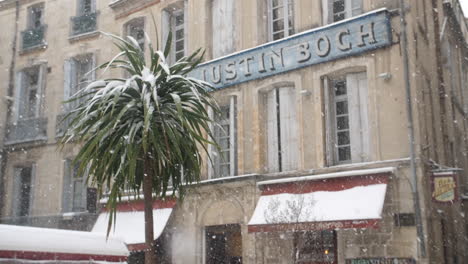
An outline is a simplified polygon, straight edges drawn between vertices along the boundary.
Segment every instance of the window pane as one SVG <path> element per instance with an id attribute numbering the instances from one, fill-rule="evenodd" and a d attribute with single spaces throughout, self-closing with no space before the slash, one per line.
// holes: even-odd
<path id="1" fill-rule="evenodd" d="M 342 131 L 344 132 L 339 132 L 337 133 L 338 141 L 338 146 L 345 145 L 346 145 L 350 144 L 350 140 L 349 131 Z"/>
<path id="2" fill-rule="evenodd" d="M 27 167 L 25 168 L 21 168 L 20 180 L 21 182 L 20 188 L 19 205 L 19 216 L 28 216 L 29 214 L 30 203 L 31 191 L 31 183 L 32 169 L 31 167 Z"/>
<path id="3" fill-rule="evenodd" d="M 351 160 L 351 154 L 350 147 L 348 146 L 346 147 L 342 147 L 338 148 L 338 160 L 341 161 L 346 161 Z"/>
<path id="4" fill-rule="evenodd" d="M 333 4 L 333 13 L 335 14 L 341 12 L 343 12 L 345 9 L 345 1 L 343 0 L 335 0 Z"/>
<path id="5" fill-rule="evenodd" d="M 272 0 L 272 5 L 273 7 L 277 7 L 279 5 L 281 5 L 279 4 L 283 1 L 281 0 Z"/>
<path id="6" fill-rule="evenodd" d="M 346 86 L 346 81 L 336 81 L 335 80 L 334 85 L 335 96 L 345 95 L 347 93 Z"/>
<path id="7" fill-rule="evenodd" d="M 342 117 L 337 117 L 337 129 L 339 130 L 348 129 L 349 127 L 349 121 L 348 116 L 340 116 Z"/>
<path id="8" fill-rule="evenodd" d="M 277 8 L 273 9 L 273 20 L 280 19 L 284 18 L 284 8 L 282 7 Z"/>
<path id="9" fill-rule="evenodd" d="M 273 40 L 281 39 L 284 38 L 284 32 L 280 32 L 273 34 Z"/>
<path id="10" fill-rule="evenodd" d="M 284 30 L 284 23 L 282 19 L 278 20 L 273 22 L 273 32 L 276 32 Z"/>
<path id="11" fill-rule="evenodd" d="M 347 114 L 348 112 L 348 105 L 347 101 L 339 101 L 341 102 L 336 102 L 336 115 L 338 115 Z"/>
<path id="12" fill-rule="evenodd" d="M 176 35 L 175 33 L 176 40 L 181 39 L 183 39 L 184 35 L 184 30 L 182 29 L 178 29 L 180 30 L 176 30 Z"/>

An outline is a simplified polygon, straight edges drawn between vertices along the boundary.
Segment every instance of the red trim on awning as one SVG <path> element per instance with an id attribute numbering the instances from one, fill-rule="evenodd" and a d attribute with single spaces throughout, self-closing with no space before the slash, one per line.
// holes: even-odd
<path id="1" fill-rule="evenodd" d="M 142 200 L 134 200 L 132 201 L 127 201 L 121 202 L 117 204 L 117 211 L 120 212 L 129 212 L 140 211 L 144 211 L 144 201 Z M 174 208 L 176 204 L 176 199 L 172 199 L 158 200 L 154 200 L 153 203 L 153 209 L 155 209 Z M 103 208 L 102 211 L 106 212 L 108 208 Z"/>
<path id="2" fill-rule="evenodd" d="M 46 252 L 23 251 L 5 250 L 0 250 L 0 258 L 13 259 L 41 260 L 61 260 L 65 261 L 67 260 L 71 261 L 88 260 L 104 261 L 115 262 L 122 262 L 127 260 L 127 256 L 118 256 L 96 255 L 84 254 L 68 253 Z"/>
<path id="3" fill-rule="evenodd" d="M 137 244 L 128 244 L 127 247 L 129 251 L 142 251 L 147 249 L 147 247 L 145 243 L 141 243 Z"/>
<path id="4" fill-rule="evenodd" d="M 259 232 L 285 231 L 302 231 L 325 230 L 343 229 L 356 228 L 378 228 L 378 224 L 380 219 L 370 219 L 366 220 L 347 220 L 339 221 L 317 222 L 298 223 L 284 224 L 278 224 L 256 225 L 248 225 L 248 233 Z"/>
<path id="5" fill-rule="evenodd" d="M 271 195 L 283 193 L 300 194 L 321 191 L 339 191 L 348 189 L 359 186 L 365 186 L 377 184 L 387 184 L 390 173 L 383 173 L 380 174 L 334 178 L 303 181 L 294 181 L 282 183 L 263 185 L 259 186 L 262 192 L 261 196 L 267 195 Z"/>

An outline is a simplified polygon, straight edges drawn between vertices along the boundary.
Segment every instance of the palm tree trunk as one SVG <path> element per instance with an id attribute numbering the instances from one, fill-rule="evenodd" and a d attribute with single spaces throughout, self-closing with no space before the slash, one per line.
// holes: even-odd
<path id="1" fill-rule="evenodd" d="M 145 157 L 144 164 L 143 192 L 144 198 L 144 207 L 145 229 L 145 239 L 147 251 L 145 253 L 145 264 L 152 264 L 156 263 L 155 254 L 153 246 L 154 237 L 153 222 L 153 210 L 152 187 L 152 183 L 153 172 L 151 169 L 150 160 Z"/>

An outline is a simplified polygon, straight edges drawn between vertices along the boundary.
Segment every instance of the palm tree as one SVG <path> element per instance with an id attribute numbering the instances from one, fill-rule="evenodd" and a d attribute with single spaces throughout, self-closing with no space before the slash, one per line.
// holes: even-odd
<path id="1" fill-rule="evenodd" d="M 164 52 L 154 50 L 149 39 L 146 35 L 146 54 L 134 38 L 130 37 L 126 39 L 111 35 L 120 52 L 110 61 L 101 65 L 97 69 L 121 68 L 128 72 L 129 78 L 112 78 L 95 81 L 71 98 L 83 102 L 64 118 L 71 120 L 68 131 L 61 140 L 61 146 L 72 141 L 80 143 L 82 147 L 75 159 L 79 167 L 79 173 L 88 172 L 91 176 L 91 183 L 96 185 L 101 194 L 104 189 L 108 190 L 108 198 L 107 207 L 110 211 L 108 235 L 112 225 L 116 220 L 116 206 L 124 192 L 130 189 L 133 193 L 138 194 L 142 186 L 145 206 L 145 240 L 148 249 L 145 254 L 145 263 L 154 263 L 155 255 L 151 249 L 154 238 L 153 227 L 152 200 L 164 198 L 170 185 L 172 186 L 172 197 L 177 191 L 179 198 L 183 197 L 184 187 L 193 182 L 199 181 L 202 161 L 202 152 L 206 152 L 208 143 L 214 145 L 209 127 L 212 121 L 207 109 L 212 108 L 216 114 L 219 109 L 210 94 L 211 86 L 207 83 L 187 76 L 202 60 L 203 55 L 199 50 L 187 57 L 182 58 L 171 66 L 166 61 L 171 44 L 171 33 L 169 35 Z"/>

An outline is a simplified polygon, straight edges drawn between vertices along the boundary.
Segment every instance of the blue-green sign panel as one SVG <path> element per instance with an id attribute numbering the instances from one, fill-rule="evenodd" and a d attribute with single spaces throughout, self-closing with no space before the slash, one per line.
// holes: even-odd
<path id="1" fill-rule="evenodd" d="M 202 64 L 189 75 L 207 81 L 218 89 L 245 82 L 285 72 L 296 69 L 366 52 L 391 45 L 392 41 L 391 34 L 390 13 L 385 9 L 380 9 L 351 19 L 301 33 L 294 36 L 236 53 Z"/>

